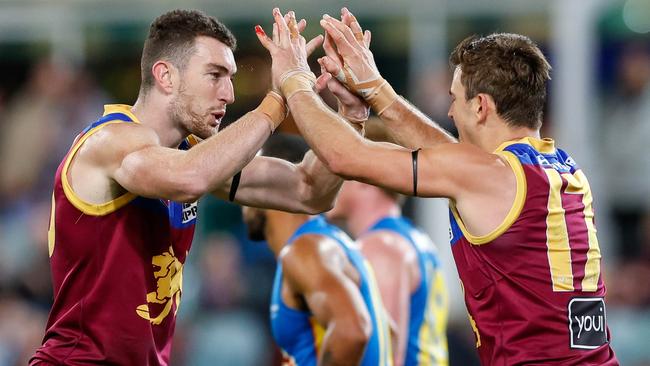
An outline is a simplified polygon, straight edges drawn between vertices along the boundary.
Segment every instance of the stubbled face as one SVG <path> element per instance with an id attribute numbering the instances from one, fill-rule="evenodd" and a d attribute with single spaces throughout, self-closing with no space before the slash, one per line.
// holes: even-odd
<path id="1" fill-rule="evenodd" d="M 170 106 L 170 113 L 173 120 L 184 127 L 189 133 L 205 139 L 215 134 L 226 112 L 226 106 L 234 102 L 234 94 L 232 78 L 236 72 L 236 66 L 232 50 L 220 41 L 210 37 L 198 36 L 195 41 L 194 47 L 195 51 L 189 58 L 186 67 L 180 71 L 180 82 Z"/>
<path id="2" fill-rule="evenodd" d="M 466 90 L 461 81 L 462 72 L 460 67 L 456 67 L 449 92 L 451 97 L 451 104 L 448 113 L 448 117 L 453 120 L 459 134 L 459 141 L 473 142 L 473 134 L 471 128 L 476 122 L 476 115 L 474 112 L 474 100 L 466 100 L 465 95 Z"/>
<path id="3" fill-rule="evenodd" d="M 261 209 L 244 206 L 242 207 L 243 221 L 247 226 L 249 239 L 255 241 L 261 241 L 266 240 L 265 234 L 266 222 L 267 222 L 266 217 L 265 210 Z"/>

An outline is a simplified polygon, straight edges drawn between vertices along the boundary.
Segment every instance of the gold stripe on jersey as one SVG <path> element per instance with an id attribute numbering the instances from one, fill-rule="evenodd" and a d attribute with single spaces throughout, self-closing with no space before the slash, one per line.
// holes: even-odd
<path id="1" fill-rule="evenodd" d="M 393 366 L 393 359 L 390 338 L 390 333 L 388 327 L 387 313 L 382 301 L 375 275 L 372 267 L 366 259 L 363 259 L 363 264 L 368 274 L 367 278 L 373 310 L 375 310 L 375 316 L 376 320 L 380 351 L 380 360 L 379 365 Z"/>
<path id="2" fill-rule="evenodd" d="M 587 261 L 585 267 L 585 274 L 582 283 L 582 291 L 587 292 L 593 292 L 597 291 L 597 287 L 600 274 L 600 260 L 601 256 L 594 223 L 593 198 L 588 181 L 582 170 L 578 170 L 574 174 L 577 180 L 581 182 L 584 188 L 582 201 L 584 206 L 584 213 L 585 221 L 588 233 L 589 248 L 587 254 Z"/>
<path id="3" fill-rule="evenodd" d="M 480 333 L 478 329 L 477 325 L 474 319 L 470 313 L 468 307 L 467 309 L 467 313 L 470 324 L 471 327 L 474 332 L 476 339 L 476 348 L 479 348 L 481 345 L 481 340 Z M 463 282 L 460 279 L 460 281 L 461 290 L 464 298 L 466 295 Z"/>
<path id="4" fill-rule="evenodd" d="M 49 257 L 51 257 L 53 253 L 55 244 L 55 197 L 53 192 L 52 196 L 50 220 L 49 224 L 48 233 L 48 249 Z"/>
<path id="5" fill-rule="evenodd" d="M 417 356 L 418 365 L 423 366 L 429 366 L 433 365 L 433 361 L 432 352 L 434 352 L 433 346 L 434 338 L 433 331 L 429 325 L 428 318 L 435 315 L 430 312 L 428 307 L 427 307 L 422 324 L 419 330 L 418 335 L 418 339 L 419 353 Z M 434 292 L 430 292 L 428 302 L 429 302 Z M 407 342 L 409 341 L 407 338 Z"/>
<path id="6" fill-rule="evenodd" d="M 124 104 L 110 104 L 104 106 L 104 116 L 114 113 L 121 113 L 127 115 L 132 121 L 136 123 L 141 123 L 138 119 L 131 111 L 132 106 Z"/>
<path id="7" fill-rule="evenodd" d="M 109 121 L 93 128 L 86 132 L 81 138 L 76 141 L 67 157 L 61 173 L 62 186 L 66 197 L 73 206 L 85 214 L 92 216 L 102 216 L 113 212 L 124 206 L 137 197 L 134 193 L 128 192 L 108 202 L 97 204 L 90 203 L 85 201 L 76 194 L 70 184 L 67 176 L 69 167 L 74 157 L 81 146 L 90 136 L 103 127 L 110 124 L 125 123 L 121 121 Z"/>
<path id="8" fill-rule="evenodd" d="M 198 138 L 197 137 L 193 135 L 189 135 L 186 139 L 190 147 L 192 147 L 196 145 L 200 142 Z"/>
<path id="9" fill-rule="evenodd" d="M 316 352 L 318 359 L 320 356 L 321 348 L 325 332 L 324 328 L 318 323 L 316 319 L 312 315 L 309 320 L 311 326 L 314 343 L 314 348 Z"/>
<path id="10" fill-rule="evenodd" d="M 546 221 L 547 227 L 546 233 L 547 235 L 547 248 L 550 272 L 553 286 L 553 290 L 558 292 L 574 290 L 571 256 L 571 251 L 565 217 L 565 211 L 562 205 L 561 189 L 563 182 L 559 172 L 551 168 L 544 170 L 548 178 L 549 184 L 549 194 L 547 207 L 548 213 Z"/>
<path id="11" fill-rule="evenodd" d="M 450 202 L 450 209 L 455 218 L 458 225 L 468 242 L 474 245 L 481 245 L 489 243 L 507 231 L 518 218 L 523 208 L 526 199 L 527 185 L 523 168 L 518 158 L 512 153 L 508 151 L 497 151 L 496 154 L 503 158 L 508 164 L 514 172 L 516 180 L 516 194 L 512 205 L 507 215 L 501 223 L 496 228 L 486 235 L 479 236 L 475 236 L 469 233 L 456 208 L 454 203 Z"/>
<path id="12" fill-rule="evenodd" d="M 448 298 L 443 277 L 439 270 L 434 270 L 433 280 L 427 301 L 423 322 L 418 333 L 418 343 L 420 351 L 417 357 L 418 366 L 444 366 L 448 365 L 448 347 L 446 335 L 446 328 L 448 308 Z M 439 296 L 441 301 L 437 302 Z"/>

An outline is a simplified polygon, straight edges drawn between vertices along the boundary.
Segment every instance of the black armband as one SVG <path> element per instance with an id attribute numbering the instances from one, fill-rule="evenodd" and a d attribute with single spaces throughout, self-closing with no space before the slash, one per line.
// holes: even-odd
<path id="1" fill-rule="evenodd" d="M 240 181 L 241 175 L 241 171 L 239 172 L 233 176 L 230 189 L 229 196 L 229 201 L 234 201 L 235 197 Z"/>
<path id="2" fill-rule="evenodd" d="M 411 156 L 412 154 L 412 160 L 413 180 L 413 196 L 417 196 L 418 173 L 417 165 L 418 161 L 418 157 L 419 151 L 422 149 L 418 148 L 417 150 L 412 151 Z"/>

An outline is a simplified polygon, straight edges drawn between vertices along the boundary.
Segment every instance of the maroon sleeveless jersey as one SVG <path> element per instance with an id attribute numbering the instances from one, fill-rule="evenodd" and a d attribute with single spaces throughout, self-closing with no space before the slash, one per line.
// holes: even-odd
<path id="1" fill-rule="evenodd" d="M 65 365 L 111 364 L 118 365 L 165 365 L 169 363 L 176 316 L 181 299 L 183 266 L 192 241 L 197 210 L 197 203 L 181 203 L 140 197 L 128 192 L 112 201 L 101 204 L 92 204 L 84 201 L 73 192 L 67 173 L 71 161 L 80 147 L 88 137 L 108 124 L 119 123 L 138 123 L 127 105 L 110 105 L 105 107 L 104 116 L 80 134 L 57 170 L 52 201 L 52 210 L 48 237 L 54 299 L 42 345 L 31 359 L 30 364 L 41 362 Z M 179 148 L 189 148 L 190 143 L 186 140 Z"/>
<path id="2" fill-rule="evenodd" d="M 450 204 L 451 238 L 452 250 L 463 287 L 471 325 L 475 332 L 482 365 L 619 365 L 609 344 L 610 334 L 606 324 L 605 289 L 601 274 L 601 258 L 594 221 L 593 197 L 586 177 L 570 156 L 563 151 L 555 148 L 552 140 L 525 138 L 505 143 L 494 152 L 506 159 L 516 175 L 517 187 L 515 202 L 503 223 L 492 232 L 484 236 L 474 236 L 469 233 L 453 203 Z"/>

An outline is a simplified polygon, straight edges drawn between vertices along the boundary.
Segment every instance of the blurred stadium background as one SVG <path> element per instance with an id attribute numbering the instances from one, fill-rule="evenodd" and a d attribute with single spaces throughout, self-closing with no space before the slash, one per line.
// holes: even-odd
<path id="1" fill-rule="evenodd" d="M 352 2 L 295 0 L 272 2 L 260 0 L 223 1 L 71 0 L 0 0 L 0 365 L 23 365 L 41 341 L 52 296 L 46 238 L 53 174 L 75 135 L 102 112 L 103 103 L 134 103 L 139 84 L 139 56 L 149 23 L 162 12 L 178 7 L 200 9 L 228 24 L 238 39 L 237 61 L 240 72 L 235 77 L 236 100 L 225 119 L 231 122 L 257 105 L 268 88 L 270 58 L 254 36 L 253 26 L 258 23 L 270 31 L 272 6 L 293 10 L 308 21 L 307 37 L 322 32 L 317 20 L 325 13 L 338 17 L 341 6 L 347 6 L 373 34 L 372 49 L 382 74 L 402 94 L 444 126 L 453 129 L 447 115 L 450 74 L 447 57 L 452 47 L 467 35 L 506 32 L 524 33 L 539 43 L 554 67 L 543 135 L 553 137 L 578 160 L 590 178 L 596 198 L 596 213 L 608 294 L 608 320 L 613 336 L 613 347 L 623 365 L 650 365 L 650 162 L 650 20 L 649 0 L 409 0 L 386 1 L 360 0 Z M 275 263 L 265 245 L 246 241 L 239 207 L 210 198 L 201 201 L 200 227 L 185 269 L 183 295 L 175 339 L 173 365 L 277 365 L 279 358 L 268 333 L 268 299 Z M 430 233 L 440 249 L 451 295 L 449 326 L 451 365 L 476 365 L 474 345 L 448 244 L 448 218 L 444 200 L 420 199 L 407 201 L 406 212 Z"/>

